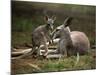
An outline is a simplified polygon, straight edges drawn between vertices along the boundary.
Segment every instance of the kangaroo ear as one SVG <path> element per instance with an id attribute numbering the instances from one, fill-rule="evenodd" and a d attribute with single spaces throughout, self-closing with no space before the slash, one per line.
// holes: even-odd
<path id="1" fill-rule="evenodd" d="M 55 16 L 54 16 L 51 17 L 55 22 L 56 18 Z"/>
<path id="2" fill-rule="evenodd" d="M 69 17 L 65 19 L 64 23 L 64 27 L 65 27 L 69 26 L 73 18 L 71 17 Z"/>
<path id="3" fill-rule="evenodd" d="M 46 20 L 47 21 L 49 17 L 46 15 L 44 18 L 44 20 Z"/>

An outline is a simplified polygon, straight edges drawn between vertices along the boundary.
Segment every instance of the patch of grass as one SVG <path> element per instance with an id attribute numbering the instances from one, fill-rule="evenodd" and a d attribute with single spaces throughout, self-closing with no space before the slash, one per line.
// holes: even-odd
<path id="1" fill-rule="evenodd" d="M 18 74 L 25 73 L 34 73 L 49 72 L 65 71 L 80 70 L 89 70 L 97 68 L 96 67 L 96 59 L 93 57 L 92 52 L 91 54 L 80 56 L 80 59 L 78 63 L 77 64 L 76 66 L 75 64 L 76 60 L 76 56 L 72 56 L 67 58 L 59 59 L 41 59 L 43 60 L 37 59 L 27 59 L 21 60 L 23 59 L 17 60 L 17 62 L 12 63 L 12 68 L 13 66 L 12 71 L 12 72 L 16 71 L 14 72 Z M 37 70 L 26 64 L 25 62 L 29 62 L 30 63 L 38 66 L 41 70 Z"/>
<path id="2" fill-rule="evenodd" d="M 43 70 L 50 71 L 57 71 L 70 70 L 84 70 L 91 69 L 95 69 L 94 65 L 95 67 L 95 58 L 94 60 L 91 56 L 85 55 L 84 56 L 80 56 L 80 59 L 77 65 L 75 65 L 76 59 L 76 57 L 74 56 L 71 57 L 58 60 L 53 61 L 55 60 L 51 61 L 53 60 L 51 60 L 46 63 L 43 68 L 45 69 Z"/>
<path id="3" fill-rule="evenodd" d="M 64 68 L 65 67 L 64 63 L 57 60 L 55 61 L 57 62 L 50 60 L 43 66 L 43 69 L 46 71 L 58 71 Z"/>

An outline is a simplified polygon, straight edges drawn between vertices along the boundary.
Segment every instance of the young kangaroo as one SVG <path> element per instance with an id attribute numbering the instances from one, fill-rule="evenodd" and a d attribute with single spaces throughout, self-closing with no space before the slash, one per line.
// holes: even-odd
<path id="1" fill-rule="evenodd" d="M 86 37 L 85 33 L 78 31 L 72 31 L 71 33 L 67 27 L 70 25 L 70 21 L 73 20 L 71 18 L 67 18 L 64 22 L 64 24 L 63 24 L 61 29 L 57 31 L 55 31 L 53 37 L 54 35 L 53 39 L 59 36 L 60 38 L 58 45 L 58 51 L 64 55 L 67 56 L 79 53 L 79 54 L 83 54 L 87 53 L 90 47 L 90 43 L 87 36 Z"/>
<path id="2" fill-rule="evenodd" d="M 47 43 L 47 41 L 51 42 L 50 33 L 50 32 L 53 28 L 54 21 L 56 20 L 56 17 L 52 17 L 50 18 L 47 16 L 45 16 L 45 20 L 46 24 L 44 25 L 42 25 L 38 27 L 33 31 L 32 36 L 32 40 L 33 50 L 35 53 L 35 48 L 38 47 L 39 50 L 40 45 L 44 45 L 45 49 L 45 54 L 44 55 L 45 57 L 48 53 L 48 47 L 46 43 Z M 36 51 L 37 54 L 39 52 L 37 51 Z"/>

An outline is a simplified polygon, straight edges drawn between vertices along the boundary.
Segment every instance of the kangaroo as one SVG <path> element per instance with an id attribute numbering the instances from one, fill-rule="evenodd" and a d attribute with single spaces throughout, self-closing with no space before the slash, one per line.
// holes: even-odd
<path id="1" fill-rule="evenodd" d="M 90 47 L 90 43 L 88 39 L 88 38 L 85 33 L 78 31 L 71 31 L 70 33 L 68 26 L 70 25 L 70 21 L 73 20 L 71 18 L 67 18 L 61 26 L 62 26 L 60 29 L 55 31 L 53 35 L 53 39 L 57 38 L 58 36 L 60 39 L 58 45 L 58 49 L 57 47 L 58 52 L 66 56 L 75 55 L 78 53 L 81 54 L 86 54 L 88 51 Z"/>
<path id="2" fill-rule="evenodd" d="M 73 18 L 68 19 L 70 18 L 67 18 L 62 25 L 59 26 L 55 28 L 51 34 L 52 40 L 53 43 L 56 44 L 58 43 L 60 39 L 59 38 L 60 36 L 58 32 L 58 34 L 56 33 L 56 35 L 54 35 L 55 33 L 56 32 L 60 30 L 63 28 L 66 22 L 69 23 L 69 21 Z M 65 27 L 67 28 L 70 33 L 71 31 L 71 30 L 69 26 Z"/>
<path id="3" fill-rule="evenodd" d="M 51 42 L 50 33 L 52 29 L 53 31 L 53 28 L 54 24 L 53 26 L 55 19 L 56 21 L 56 17 L 52 17 L 50 18 L 47 16 L 45 16 L 45 20 L 46 24 L 45 25 L 41 25 L 34 30 L 32 34 L 32 40 L 33 50 L 35 53 L 35 47 L 38 47 L 39 50 L 40 46 L 40 45 L 44 45 L 45 49 L 45 53 L 44 55 L 45 57 L 48 53 L 48 47 L 46 43 L 49 41 L 50 42 Z M 36 51 L 37 55 L 39 51 Z"/>
<path id="4" fill-rule="evenodd" d="M 32 56 L 35 57 L 39 55 L 39 51 L 41 46 L 44 46 L 45 50 L 44 56 L 46 56 L 48 53 L 48 47 L 47 43 L 48 41 L 51 42 L 51 39 L 50 34 L 53 29 L 54 24 L 53 26 L 55 19 L 56 21 L 56 17 L 53 16 L 50 18 L 47 16 L 44 17 L 45 19 L 46 24 L 38 26 L 33 32 L 32 35 L 32 50 L 27 53 L 25 53 L 17 58 L 16 59 L 24 58 L 25 57 L 30 55 L 34 55 Z"/>

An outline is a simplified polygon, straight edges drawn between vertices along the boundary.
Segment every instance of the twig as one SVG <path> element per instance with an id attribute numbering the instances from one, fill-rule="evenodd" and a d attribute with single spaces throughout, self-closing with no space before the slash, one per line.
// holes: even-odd
<path id="1" fill-rule="evenodd" d="M 29 63 L 27 63 L 28 65 L 35 69 L 40 71 L 41 69 L 36 65 Z"/>

